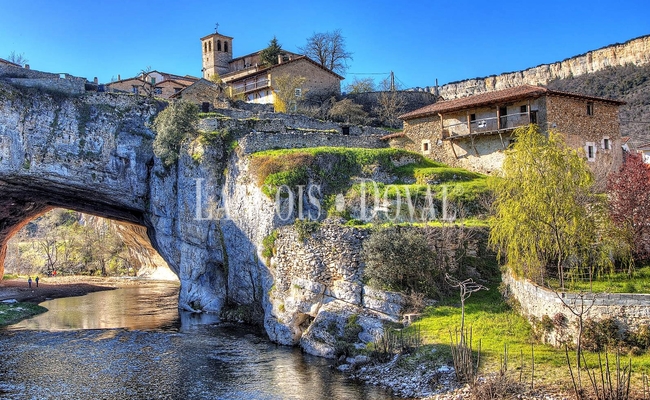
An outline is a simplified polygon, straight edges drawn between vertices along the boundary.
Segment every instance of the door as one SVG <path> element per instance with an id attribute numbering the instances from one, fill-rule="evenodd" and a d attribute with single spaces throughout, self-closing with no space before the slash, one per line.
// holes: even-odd
<path id="1" fill-rule="evenodd" d="M 507 107 L 503 106 L 501 107 L 499 107 L 500 123 L 500 129 L 503 129 L 507 127 Z"/>

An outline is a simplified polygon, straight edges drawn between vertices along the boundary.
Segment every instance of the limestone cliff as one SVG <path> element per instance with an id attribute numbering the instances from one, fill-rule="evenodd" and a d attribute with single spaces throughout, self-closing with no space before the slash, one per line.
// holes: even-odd
<path id="1" fill-rule="evenodd" d="M 229 129 L 231 135 L 216 136 L 207 141 L 200 138 L 182 146 L 177 164 L 167 167 L 153 155 L 150 122 L 163 105 L 137 96 L 106 94 L 69 95 L 32 89 L 21 89 L 0 83 L 0 274 L 4 269 L 4 253 L 7 239 L 33 217 L 53 207 L 67 208 L 120 221 L 124 234 L 132 238 L 131 245 L 141 253 L 143 263 L 151 263 L 154 257 L 145 238 L 180 279 L 179 307 L 187 310 L 220 312 L 226 305 L 246 306 L 258 312 L 270 337 L 279 343 L 294 344 L 301 342 L 306 350 L 321 355 L 332 355 L 332 343 L 325 345 L 316 327 L 343 326 L 349 314 L 360 314 L 359 323 L 370 337 L 380 318 L 398 318 L 400 303 L 399 296 L 387 297 L 364 288 L 360 280 L 358 233 L 330 228 L 309 253 L 324 259 L 310 271 L 282 267 L 286 256 L 279 258 L 273 266 L 260 257 L 263 239 L 275 229 L 286 229 L 285 238 L 290 238 L 293 219 L 283 221 L 275 211 L 275 205 L 259 188 L 249 170 L 249 153 L 268 147 L 307 147 L 328 143 L 343 146 L 385 147 L 381 132 L 370 129 L 350 130 L 349 135 L 342 135 L 339 127 L 298 117 L 237 115 L 235 119 L 222 115 L 201 124 L 204 129 Z M 330 254 L 351 245 L 351 250 L 341 250 L 343 257 L 335 257 Z M 292 248 L 284 245 L 282 255 Z M 292 292 L 287 287 L 300 287 Z M 274 285 L 283 289 L 275 292 Z M 364 301 L 372 302 L 371 309 Z"/>
<path id="2" fill-rule="evenodd" d="M 506 73 L 490 77 L 469 79 L 443 85 L 438 88 L 438 94 L 446 100 L 469 96 L 478 93 L 509 88 L 526 84 L 533 85 L 545 85 L 556 79 L 563 79 L 600 71 L 608 67 L 623 66 L 630 64 L 639 66 L 650 63 L 650 35 L 633 39 L 621 44 L 615 44 L 561 61 L 549 64 L 544 64 L 521 71 Z"/>

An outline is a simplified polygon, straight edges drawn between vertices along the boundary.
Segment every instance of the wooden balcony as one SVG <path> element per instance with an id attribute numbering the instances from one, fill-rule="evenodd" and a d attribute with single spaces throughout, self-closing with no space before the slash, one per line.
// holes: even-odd
<path id="1" fill-rule="evenodd" d="M 483 135 L 493 135 L 507 133 L 519 127 L 528 125 L 532 122 L 537 123 L 536 113 L 534 111 L 530 113 L 518 113 L 479 119 L 447 125 L 443 124 L 442 135 L 444 140 L 450 140 Z"/>
<path id="2" fill-rule="evenodd" d="M 270 82 L 267 78 L 254 81 L 246 82 L 233 85 L 232 90 L 234 95 L 245 94 L 256 91 L 261 89 L 270 88 Z"/>

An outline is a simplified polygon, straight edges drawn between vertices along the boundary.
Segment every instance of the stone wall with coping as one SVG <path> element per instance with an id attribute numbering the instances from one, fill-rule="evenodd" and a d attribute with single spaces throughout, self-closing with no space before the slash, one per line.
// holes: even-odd
<path id="1" fill-rule="evenodd" d="M 552 330 L 544 333 L 544 340 L 554 345 L 559 345 L 576 337 L 577 329 L 577 318 L 567 307 L 580 307 L 583 301 L 586 307 L 593 305 L 583 318 L 587 319 L 600 320 L 612 317 L 618 322 L 621 329 L 635 331 L 638 327 L 650 324 L 650 294 L 612 294 L 604 293 L 580 295 L 576 293 L 556 292 L 535 284 L 528 280 L 514 277 L 507 272 L 503 277 L 503 281 L 507 289 L 507 296 L 516 299 L 520 305 L 522 314 L 532 321 L 540 321 L 546 316 L 555 321 L 563 320 L 567 322 L 560 325 L 556 323 Z"/>
<path id="2" fill-rule="evenodd" d="M 0 79 L 5 81 L 13 85 L 38 88 L 61 92 L 74 95 L 79 95 L 85 93 L 85 88 L 86 78 L 76 77 L 66 73 L 60 74 L 43 72 L 9 65 L 0 65 Z"/>

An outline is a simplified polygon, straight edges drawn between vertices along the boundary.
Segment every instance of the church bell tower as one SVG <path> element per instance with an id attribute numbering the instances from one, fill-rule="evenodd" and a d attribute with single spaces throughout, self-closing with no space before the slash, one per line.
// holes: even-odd
<path id="1" fill-rule="evenodd" d="M 229 63 L 232 59 L 232 44 L 233 38 L 219 33 L 215 28 L 215 33 L 206 36 L 200 39 L 202 47 L 202 64 L 203 78 L 208 79 L 216 73 L 220 75 L 223 75 L 229 72 Z"/>

